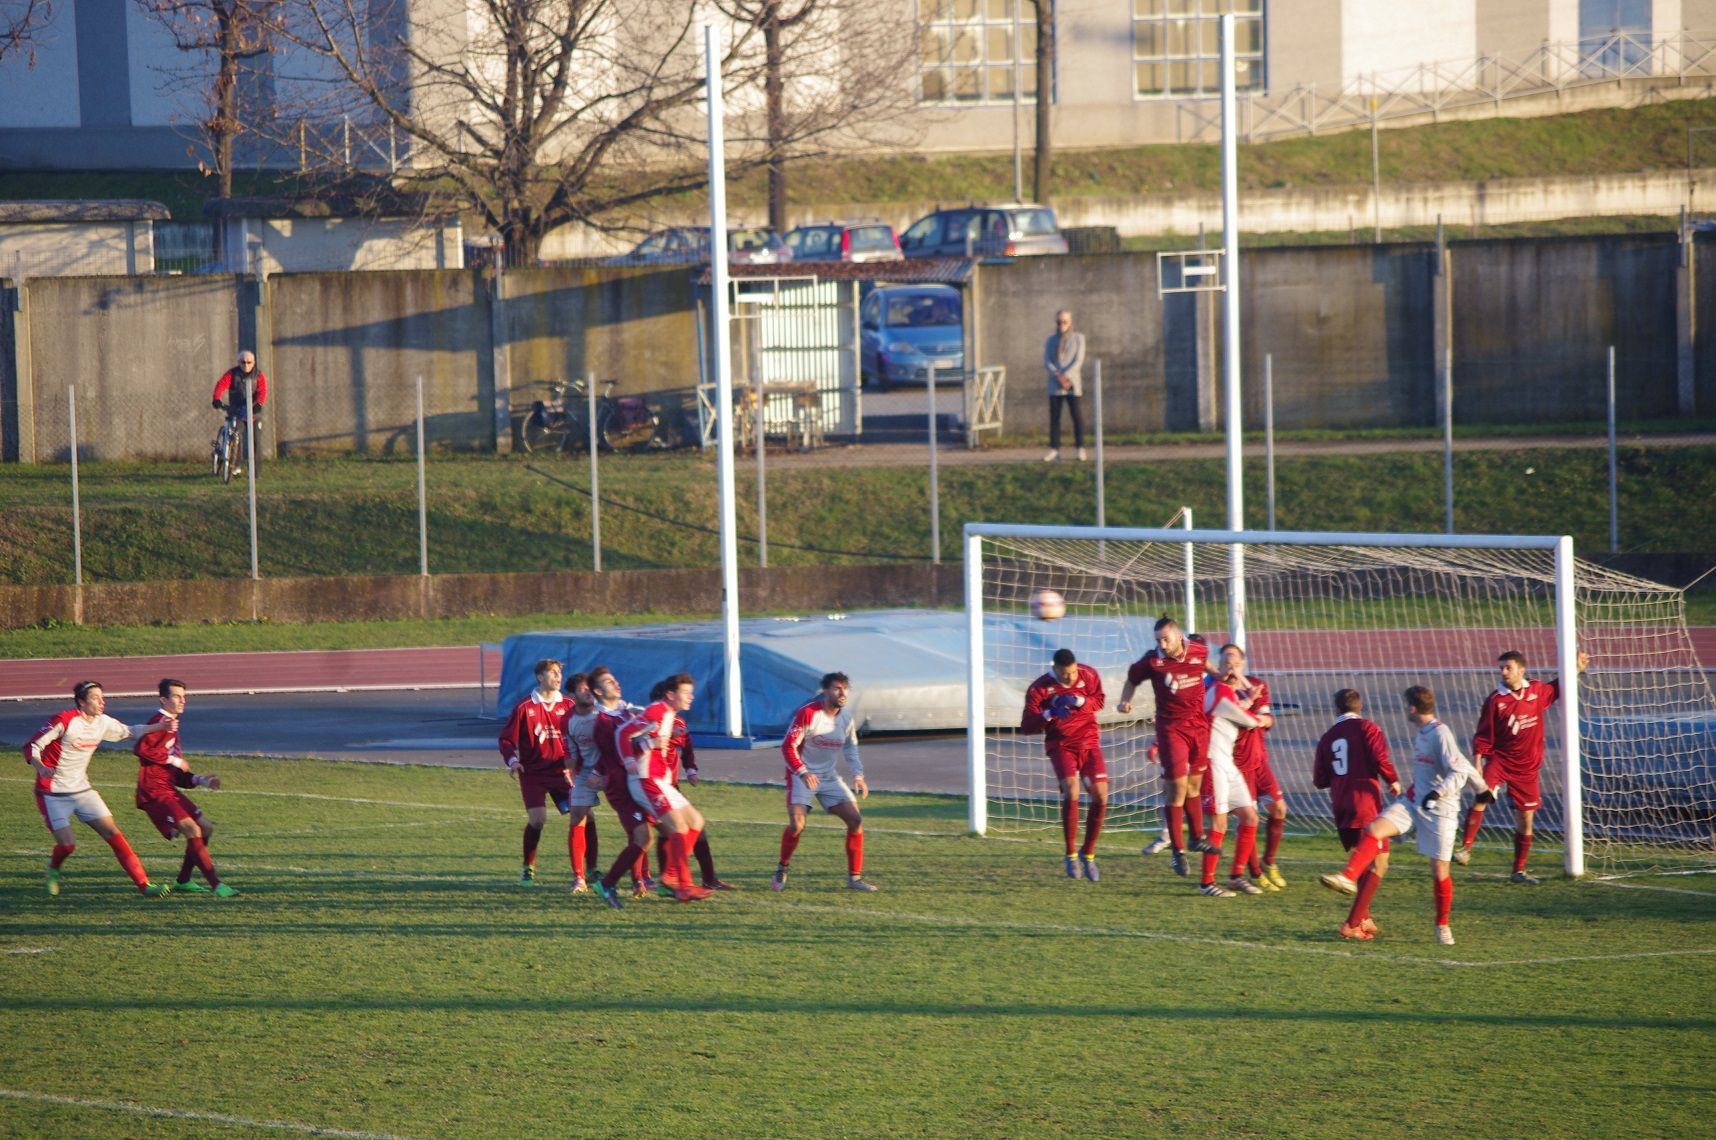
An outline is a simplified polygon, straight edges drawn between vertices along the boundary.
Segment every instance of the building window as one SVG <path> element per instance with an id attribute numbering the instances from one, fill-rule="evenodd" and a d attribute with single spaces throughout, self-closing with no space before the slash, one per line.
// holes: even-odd
<path id="1" fill-rule="evenodd" d="M 1220 93 L 1219 16 L 1230 11 L 1236 14 L 1236 88 L 1241 91 L 1261 91 L 1264 86 L 1263 46 L 1264 42 L 1263 0 L 1133 0 L 1133 28 L 1135 91 L 1140 98 L 1184 98 L 1217 97 Z"/>
<path id="2" fill-rule="evenodd" d="M 918 20 L 921 38 L 920 67 L 920 98 L 923 103 L 948 104 L 1012 103 L 1015 53 L 1023 53 L 1018 56 L 1020 101 L 1034 103 L 1037 89 L 1035 61 L 1035 6 L 1026 0 L 918 0 Z"/>

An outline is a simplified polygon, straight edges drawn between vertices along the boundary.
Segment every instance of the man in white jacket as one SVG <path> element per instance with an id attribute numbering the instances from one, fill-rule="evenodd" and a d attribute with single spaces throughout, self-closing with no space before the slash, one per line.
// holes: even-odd
<path id="1" fill-rule="evenodd" d="M 1056 332 L 1045 341 L 1044 356 L 1048 392 L 1050 449 L 1044 461 L 1055 461 L 1061 459 L 1060 438 L 1060 424 L 1063 406 L 1070 413 L 1077 459 L 1082 461 L 1086 459 L 1080 404 L 1082 393 L 1081 369 L 1085 359 L 1085 339 L 1082 333 L 1073 330 L 1070 310 L 1061 309 L 1056 314 Z"/>

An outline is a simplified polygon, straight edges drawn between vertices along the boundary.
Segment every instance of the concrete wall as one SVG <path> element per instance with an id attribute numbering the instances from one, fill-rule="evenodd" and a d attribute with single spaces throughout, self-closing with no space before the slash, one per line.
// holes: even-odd
<path id="1" fill-rule="evenodd" d="M 510 273 L 501 313 L 515 389 L 535 381 L 581 376 L 592 371 L 600 378 L 620 379 L 619 393 L 695 385 L 698 376 L 693 269 L 682 266 L 659 268 L 563 268 Z"/>
<path id="2" fill-rule="evenodd" d="M 0 275 L 10 276 L 19 272 L 26 278 L 43 276 L 152 274 L 155 270 L 152 221 L 128 221 L 61 223 L 9 223 L 0 225 Z"/>
<path id="3" fill-rule="evenodd" d="M 440 223 L 412 218 L 227 218 L 221 222 L 223 259 L 227 265 L 266 275 L 353 270 L 457 269 L 464 267 L 462 227 L 456 218 Z"/>

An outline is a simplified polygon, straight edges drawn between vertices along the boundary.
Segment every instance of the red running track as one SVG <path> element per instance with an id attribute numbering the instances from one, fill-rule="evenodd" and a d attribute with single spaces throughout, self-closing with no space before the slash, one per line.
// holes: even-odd
<path id="1" fill-rule="evenodd" d="M 500 653 L 475 646 L 252 653 L 223 653 L 71 659 L 29 659 L 0 661 L 0 700 L 69 698 L 72 685 L 85 678 L 100 681 L 109 696 L 153 696 L 163 676 L 183 680 L 192 692 L 204 694 L 327 691 L 403 688 L 469 688 L 485 681 L 492 686 L 499 678 Z"/>

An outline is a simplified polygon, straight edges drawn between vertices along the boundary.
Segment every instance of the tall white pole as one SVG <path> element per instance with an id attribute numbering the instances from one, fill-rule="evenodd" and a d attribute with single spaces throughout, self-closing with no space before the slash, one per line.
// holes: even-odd
<path id="1" fill-rule="evenodd" d="M 936 367 L 932 362 L 927 371 L 927 409 L 929 461 L 928 466 L 932 564 L 939 565 L 941 561 L 941 546 L 939 500 L 939 477 L 937 428 Z"/>
<path id="2" fill-rule="evenodd" d="M 251 404 L 245 417 L 246 445 L 245 451 L 249 516 L 250 566 L 252 580 L 259 580 L 259 552 L 256 495 L 256 482 L 257 468 L 254 396 L 254 391 L 247 391 L 244 398 Z"/>
<path id="3" fill-rule="evenodd" d="M 1618 552 L 1618 500 L 1616 434 L 1617 430 L 1615 349 L 1611 344 L 1608 349 L 1607 367 L 1608 488 L 1610 548 L 1612 553 Z"/>
<path id="4" fill-rule="evenodd" d="M 726 734 L 740 737 L 743 729 L 743 694 L 740 667 L 739 612 L 734 455 L 734 406 L 729 318 L 729 277 L 725 235 L 727 226 L 724 173 L 724 111 L 716 27 L 705 23 L 706 97 L 708 113 L 708 162 L 712 307 L 711 354 L 716 376 L 719 513 L 724 641 Z"/>
<path id="5" fill-rule="evenodd" d="M 1022 148 L 1020 119 L 1021 97 L 1021 46 L 1019 10 L 1025 0 L 1012 0 L 1013 12 L 1012 39 L 1012 131 L 1013 153 L 1013 193 L 1015 202 L 1023 202 L 1022 159 Z"/>
<path id="6" fill-rule="evenodd" d="M 586 382 L 588 448 L 590 467 L 591 495 L 592 567 L 595 572 L 602 572 L 602 546 L 600 512 L 599 467 L 599 450 L 600 436 L 597 420 L 598 409 L 595 372 L 587 371 Z M 701 349 L 701 335 L 698 343 Z"/>
<path id="7" fill-rule="evenodd" d="M 985 663 L 984 659 L 982 538 L 967 533 L 965 540 L 965 583 L 968 647 L 968 696 L 967 700 L 968 740 L 968 827 L 973 834 L 981 835 L 985 832 L 987 819 Z"/>
<path id="8" fill-rule="evenodd" d="M 1273 531 L 1276 527 L 1275 443 L 1272 366 L 1272 354 L 1266 354 L 1264 364 L 1266 480 L 1267 529 Z"/>
<path id="9" fill-rule="evenodd" d="M 1569 877 L 1581 877 L 1585 871 L 1582 805 L 1579 673 L 1577 666 L 1578 650 L 1575 603 L 1575 567 L 1573 539 L 1562 535 L 1556 547 L 1556 631 L 1564 762 L 1563 785 L 1565 852 L 1565 871 Z"/>
<path id="10" fill-rule="evenodd" d="M 758 547 L 758 565 L 764 568 L 768 567 L 768 550 L 765 459 L 766 455 L 766 440 L 765 395 L 761 366 L 756 367 L 754 382 L 755 404 L 754 428 L 757 507 Z M 759 330 L 754 324 L 745 326 L 748 341 L 754 338 Z M 747 359 L 754 360 L 754 356 L 747 351 Z"/>
<path id="11" fill-rule="evenodd" d="M 70 465 L 73 524 L 74 584 L 82 586 L 81 535 L 81 519 L 78 456 L 78 437 L 76 419 L 75 386 L 68 386 L 68 436 L 70 448 Z"/>
<path id="12" fill-rule="evenodd" d="M 1444 422 L 1444 471 L 1445 533 L 1454 534 L 1453 436 L 1453 403 L 1452 350 L 1447 348 L 1444 352 L 1443 384 Z"/>
<path id="13" fill-rule="evenodd" d="M 416 378 L 416 454 L 420 552 L 420 576 L 429 577 L 427 536 L 424 397 L 422 378 L 419 374 Z"/>
<path id="14" fill-rule="evenodd" d="M 1221 156 L 1224 257 L 1223 332 L 1228 528 L 1236 532 L 1244 529 L 1240 352 L 1238 201 L 1237 184 L 1237 131 L 1235 63 L 1235 17 L 1231 13 L 1220 16 L 1221 74 Z M 1230 564 L 1228 640 L 1244 645 L 1246 612 L 1243 544 L 1230 545 Z"/>
<path id="15" fill-rule="evenodd" d="M 1093 361 L 1093 401 L 1095 480 L 1095 498 L 1096 526 L 1101 527 L 1106 525 L 1105 499 L 1105 471 L 1102 376 L 1102 360 Z"/>
<path id="16" fill-rule="evenodd" d="M 1188 541 L 1184 546 L 1185 631 L 1190 632 L 1197 632 L 1196 615 L 1195 568 L 1195 557 L 1194 544 Z M 1185 506 L 1182 510 L 1183 526 L 1186 531 L 1194 530 L 1193 509 Z"/>

